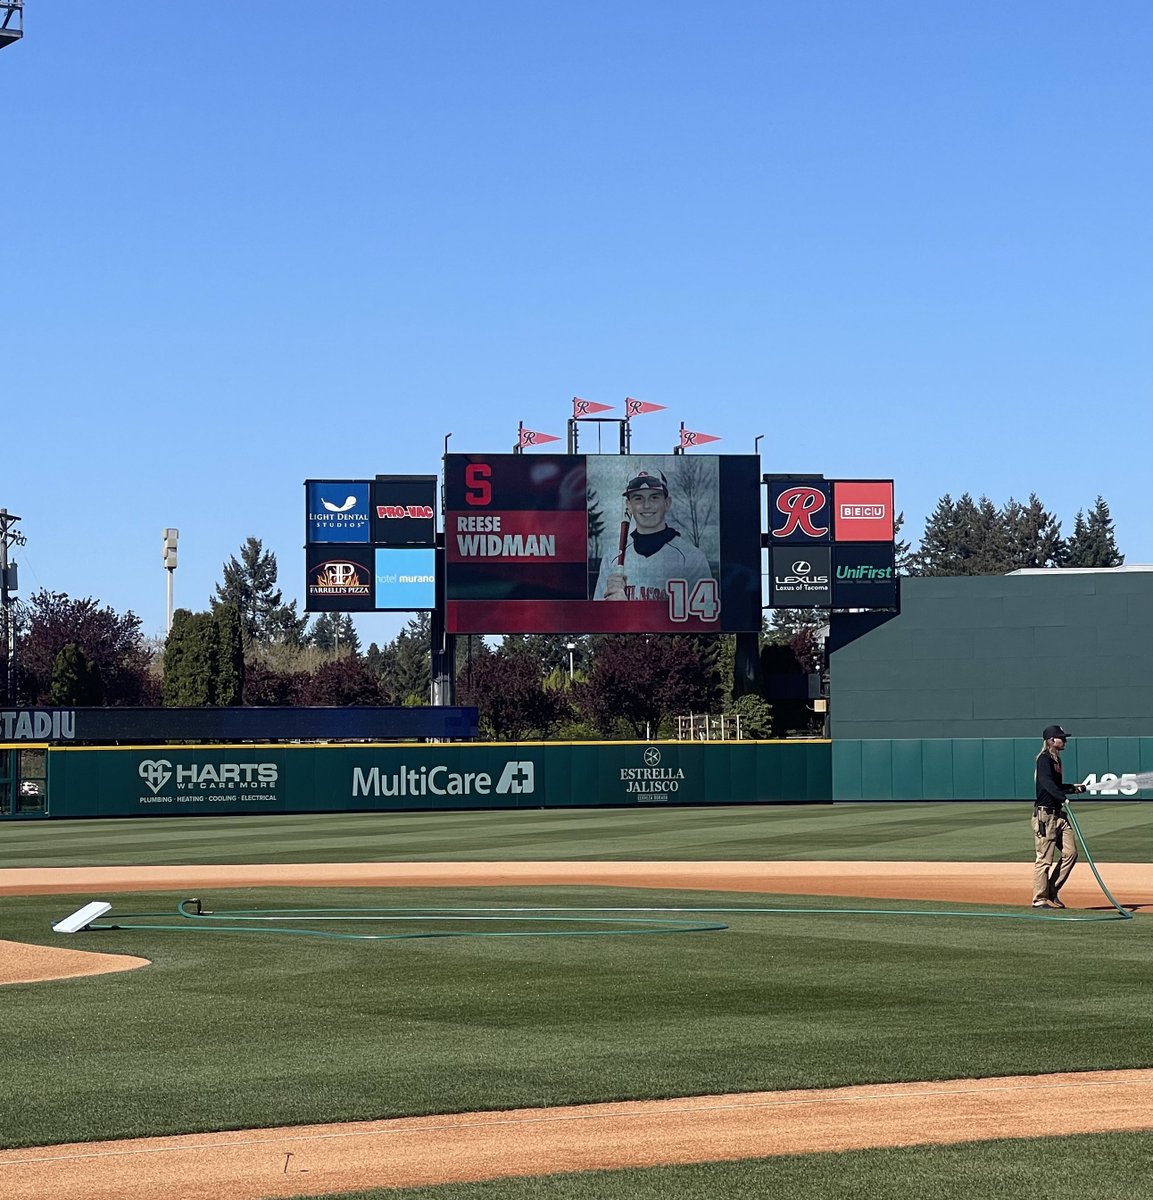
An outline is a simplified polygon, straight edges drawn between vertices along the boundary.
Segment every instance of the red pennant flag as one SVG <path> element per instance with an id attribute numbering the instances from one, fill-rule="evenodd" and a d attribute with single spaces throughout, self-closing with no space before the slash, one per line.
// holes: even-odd
<path id="1" fill-rule="evenodd" d="M 626 413 L 628 418 L 652 412 L 665 410 L 666 406 L 651 403 L 631 398 L 626 398 Z"/>
<path id="2" fill-rule="evenodd" d="M 521 427 L 519 442 L 520 447 L 533 446 L 551 442 L 560 441 L 559 437 L 545 433 L 529 430 Z"/>
<path id="3" fill-rule="evenodd" d="M 573 415 L 574 419 L 591 416 L 597 413 L 611 410 L 613 406 L 573 397 Z"/>
<path id="4" fill-rule="evenodd" d="M 703 433 L 690 431 L 682 427 L 680 433 L 680 445 L 682 449 L 694 447 L 722 439 L 718 436 L 710 435 Z"/>

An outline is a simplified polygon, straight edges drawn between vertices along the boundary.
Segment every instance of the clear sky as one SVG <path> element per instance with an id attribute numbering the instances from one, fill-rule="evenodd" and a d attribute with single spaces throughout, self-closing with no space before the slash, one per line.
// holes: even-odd
<path id="1" fill-rule="evenodd" d="M 998 504 L 1036 492 L 1070 533 L 1075 515 L 1105 495 L 1128 563 L 1153 561 L 1150 454 L 1150 12 L 1146 0 L 964 0 L 741 0 L 563 4 L 524 0 L 252 0 L 223 5 L 27 0 L 24 41 L 1 51 L 3 247 L 0 251 L 0 505 L 21 516 L 20 597 L 45 587 L 138 613 L 148 634 L 163 634 L 167 599 L 160 533 L 181 529 L 176 605 L 204 609 L 225 561 L 252 534 L 277 555 L 285 598 L 304 598 L 304 479 L 438 472 L 446 435 L 454 452 L 510 450 L 519 424 L 563 436 L 573 395 L 618 406 L 631 395 L 667 407 L 633 422 L 634 453 L 670 452 L 680 424 L 724 438 L 711 450 L 750 453 L 759 434 L 764 471 L 892 478 L 914 544 L 941 495 L 986 494 Z M 364 642 L 392 638 L 404 617 L 359 617 Z"/>

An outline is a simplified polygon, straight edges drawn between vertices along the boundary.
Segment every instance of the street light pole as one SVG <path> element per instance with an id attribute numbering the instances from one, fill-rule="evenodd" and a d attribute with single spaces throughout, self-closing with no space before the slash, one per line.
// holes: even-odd
<path id="1" fill-rule="evenodd" d="M 175 528 L 165 528 L 163 536 L 163 560 L 167 573 L 167 621 L 166 632 L 170 634 L 173 621 L 174 587 L 174 574 L 177 564 L 177 546 L 179 535 L 179 530 Z"/>
<path id="2" fill-rule="evenodd" d="M 565 645 L 568 652 L 569 662 L 569 682 L 571 687 L 574 680 L 574 652 L 576 648 L 576 643 L 570 642 Z"/>

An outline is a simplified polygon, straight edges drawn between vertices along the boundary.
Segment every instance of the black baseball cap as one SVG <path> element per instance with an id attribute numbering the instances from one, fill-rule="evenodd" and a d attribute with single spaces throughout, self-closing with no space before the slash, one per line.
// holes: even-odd
<path id="1" fill-rule="evenodd" d="M 623 495 L 627 495 L 633 492 L 644 490 L 656 490 L 661 491 L 667 495 L 668 491 L 667 479 L 663 473 L 659 472 L 652 473 L 641 471 L 629 481 Z"/>
<path id="2" fill-rule="evenodd" d="M 1046 727 L 1043 732 L 1043 739 L 1048 740 L 1055 738 L 1059 738 L 1067 740 L 1070 735 L 1059 725 L 1055 724 Z"/>

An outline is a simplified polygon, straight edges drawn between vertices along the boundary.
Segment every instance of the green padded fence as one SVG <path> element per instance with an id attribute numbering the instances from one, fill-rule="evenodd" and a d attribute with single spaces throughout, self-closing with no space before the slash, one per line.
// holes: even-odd
<path id="1" fill-rule="evenodd" d="M 900 739 L 835 740 L 831 745 L 833 799 L 837 801 L 988 800 L 1032 799 L 1034 792 L 1034 764 L 1042 744 L 1039 737 L 1003 739 Z M 1127 737 L 1072 738 L 1064 755 L 1065 777 L 1072 782 L 1108 774 L 1118 777 L 1106 790 L 1094 794 L 1107 798 L 1151 798 L 1149 789 L 1139 791 L 1126 777 L 1153 770 L 1153 738 Z"/>
<path id="2" fill-rule="evenodd" d="M 756 742 L 477 743 L 320 745 L 193 745 L 138 747 L 47 748 L 46 807 L 30 814 L 55 818 L 258 813 L 793 803 L 1004 800 L 1031 800 L 1038 739 L 876 739 L 872 740 Z M 1064 756 L 1069 781 L 1116 776 L 1112 789 L 1094 793 L 1102 797 L 1150 799 L 1153 791 L 1137 791 L 1126 777 L 1153 769 L 1153 738 L 1074 738 Z"/>

